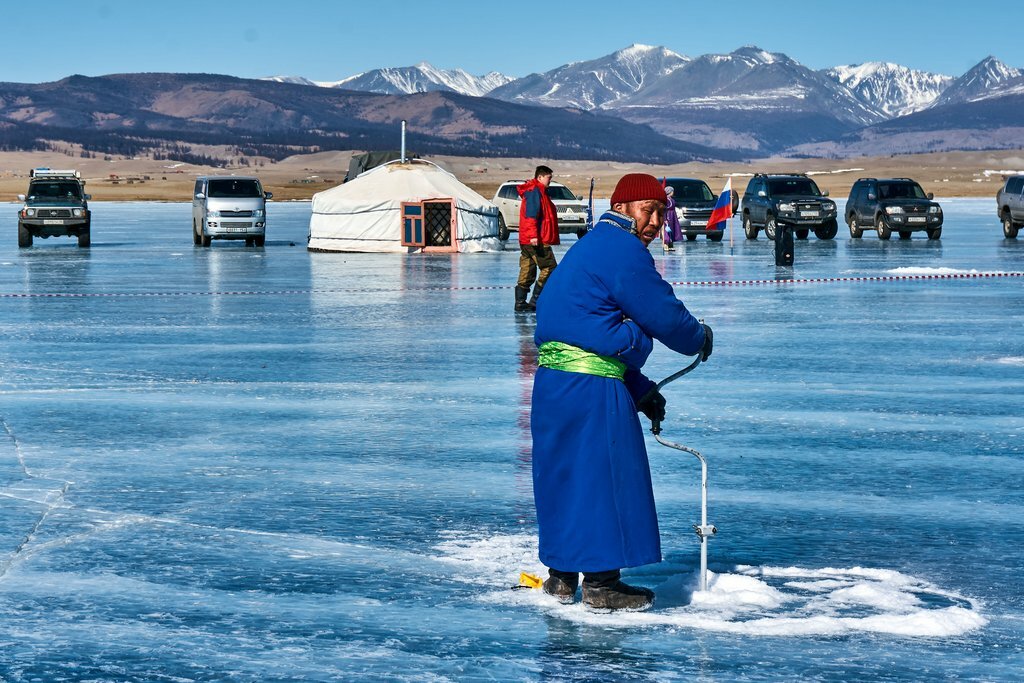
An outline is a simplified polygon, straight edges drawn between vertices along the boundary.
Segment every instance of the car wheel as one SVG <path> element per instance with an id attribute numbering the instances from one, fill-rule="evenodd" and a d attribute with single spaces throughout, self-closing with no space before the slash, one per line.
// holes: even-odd
<path id="1" fill-rule="evenodd" d="M 210 247 L 212 239 L 210 236 L 204 235 L 200 235 L 201 242 L 201 246 L 206 247 Z"/>
<path id="2" fill-rule="evenodd" d="M 849 219 L 849 227 L 851 238 L 855 238 L 857 239 L 861 238 L 863 234 L 863 230 L 859 227 L 855 216 L 851 215 Z"/>
<path id="3" fill-rule="evenodd" d="M 834 220 L 830 220 L 814 230 L 816 237 L 820 240 L 830 240 L 834 238 L 838 231 L 838 223 Z"/>
<path id="4" fill-rule="evenodd" d="M 764 230 L 766 239 L 774 241 L 776 237 L 777 228 L 777 224 L 774 216 L 769 215 L 766 219 Z"/>
<path id="5" fill-rule="evenodd" d="M 911 239 L 911 234 L 913 234 L 909 231 L 899 231 L 899 238 L 902 240 L 907 240 Z"/>
<path id="6" fill-rule="evenodd" d="M 748 214 L 744 214 L 742 221 L 743 228 L 746 238 L 750 240 L 756 240 L 758 236 L 758 230 L 751 222 Z"/>
<path id="7" fill-rule="evenodd" d="M 686 236 L 687 241 L 696 241 L 697 238 L 697 234 L 693 233 L 687 233 Z"/>
<path id="8" fill-rule="evenodd" d="M 721 242 L 724 236 L 724 231 L 714 231 L 707 234 L 708 239 L 714 242 Z"/>
<path id="9" fill-rule="evenodd" d="M 936 240 L 941 238 L 942 227 L 937 228 L 931 229 L 927 231 L 927 235 L 929 240 Z"/>
<path id="10" fill-rule="evenodd" d="M 1019 228 L 1013 221 L 1009 212 L 1008 211 L 1003 214 L 1003 226 L 1004 238 L 1013 239 L 1017 237 Z"/>
<path id="11" fill-rule="evenodd" d="M 24 248 L 31 247 L 33 243 L 33 237 L 30 231 L 19 221 L 18 228 L 18 244 L 19 248 Z"/>
<path id="12" fill-rule="evenodd" d="M 884 240 L 889 240 L 891 236 L 891 228 L 886 223 L 883 214 L 879 214 L 876 216 L 875 227 L 877 231 L 879 239 Z"/>
<path id="13" fill-rule="evenodd" d="M 510 232 L 503 216 L 500 212 L 498 218 L 498 236 L 499 240 L 504 242 L 508 240 L 510 236 Z"/>
<path id="14" fill-rule="evenodd" d="M 193 231 L 192 229 L 193 244 L 197 246 L 201 244 L 201 238 L 198 232 L 197 227 L 195 220 L 193 220 Z"/>
<path id="15" fill-rule="evenodd" d="M 804 240 L 808 239 L 809 233 L 809 229 L 803 229 L 795 231 L 797 239 Z"/>
<path id="16" fill-rule="evenodd" d="M 78 233 L 78 246 L 81 248 L 87 248 L 91 246 L 91 224 L 87 222 L 84 232 Z"/>
<path id="17" fill-rule="evenodd" d="M 265 235 L 261 236 L 254 237 L 254 243 L 256 247 L 265 247 Z"/>
<path id="18" fill-rule="evenodd" d="M 250 247 L 254 246 L 254 242 L 255 242 L 254 238 L 246 238 L 245 241 L 245 246 Z"/>

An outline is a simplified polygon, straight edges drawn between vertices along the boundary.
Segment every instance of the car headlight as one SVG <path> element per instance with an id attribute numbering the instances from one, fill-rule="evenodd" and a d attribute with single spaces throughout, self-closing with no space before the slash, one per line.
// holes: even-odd
<path id="1" fill-rule="evenodd" d="M 929 213 L 932 214 L 936 214 L 940 212 L 940 207 L 936 206 L 933 206 L 929 207 Z"/>
<path id="2" fill-rule="evenodd" d="M 835 210 L 836 206 L 834 202 L 824 202 L 822 205 L 823 210 L 830 211 Z"/>
<path id="3" fill-rule="evenodd" d="M 777 206 L 779 211 L 787 212 L 791 212 L 795 210 L 794 204 L 790 203 L 781 203 Z"/>
<path id="4" fill-rule="evenodd" d="M 885 209 L 886 213 L 891 215 L 898 214 L 903 214 L 905 213 L 903 208 L 899 206 L 886 206 Z"/>
<path id="5" fill-rule="evenodd" d="M 220 212 L 218 211 L 208 211 L 207 213 L 207 217 L 210 218 L 219 218 L 220 216 Z"/>
<path id="6" fill-rule="evenodd" d="M 258 210 L 253 210 L 252 215 L 253 218 L 262 218 L 264 215 L 264 211 L 260 209 L 256 209 Z"/>
<path id="7" fill-rule="evenodd" d="M 34 216 L 36 212 L 35 209 L 31 208 L 27 208 L 25 211 L 25 215 L 29 217 L 30 217 Z"/>
<path id="8" fill-rule="evenodd" d="M 76 208 L 72 210 L 72 215 L 75 217 L 80 217 L 84 214 L 83 213 L 82 209 Z"/>

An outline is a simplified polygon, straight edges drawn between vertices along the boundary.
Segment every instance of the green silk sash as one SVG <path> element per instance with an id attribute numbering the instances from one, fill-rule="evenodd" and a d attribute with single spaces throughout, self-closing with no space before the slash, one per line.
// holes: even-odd
<path id="1" fill-rule="evenodd" d="M 559 342 L 545 342 L 539 348 L 538 366 L 563 371 L 594 375 L 623 381 L 626 368 L 626 364 L 614 358 L 599 355 L 571 345 Z"/>

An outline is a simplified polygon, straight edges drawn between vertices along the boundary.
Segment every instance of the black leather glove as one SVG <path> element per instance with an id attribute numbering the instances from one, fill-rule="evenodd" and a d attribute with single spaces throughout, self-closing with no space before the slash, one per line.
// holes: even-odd
<path id="1" fill-rule="evenodd" d="M 663 421 L 666 416 L 666 399 L 656 390 L 650 392 L 641 399 L 637 406 L 638 410 L 643 413 L 652 421 Z"/>
<path id="2" fill-rule="evenodd" d="M 702 361 L 707 361 L 712 354 L 713 346 L 713 335 L 711 327 L 706 324 L 702 324 L 705 334 L 705 340 L 700 352 L 702 356 Z"/>

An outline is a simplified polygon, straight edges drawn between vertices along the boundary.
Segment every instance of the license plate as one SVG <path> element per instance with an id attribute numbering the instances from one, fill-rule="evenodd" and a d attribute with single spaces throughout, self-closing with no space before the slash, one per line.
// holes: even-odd
<path id="1" fill-rule="evenodd" d="M 228 232 L 236 233 L 247 232 L 249 228 L 245 227 L 227 227 L 224 229 Z"/>
<path id="2" fill-rule="evenodd" d="M 703 221 L 691 220 L 690 223 L 691 226 L 700 227 L 706 226 L 707 225 L 707 221 Z"/>
<path id="3" fill-rule="evenodd" d="M 63 225 L 64 221 L 59 219 L 44 219 L 43 224 L 46 225 Z"/>
<path id="4" fill-rule="evenodd" d="M 802 217 L 817 217 L 821 214 L 817 211 L 802 211 L 798 213 Z"/>
<path id="5" fill-rule="evenodd" d="M 922 223 L 926 222 L 926 217 L 918 217 L 914 216 L 916 217 L 908 217 L 908 222 L 918 223 Z"/>

